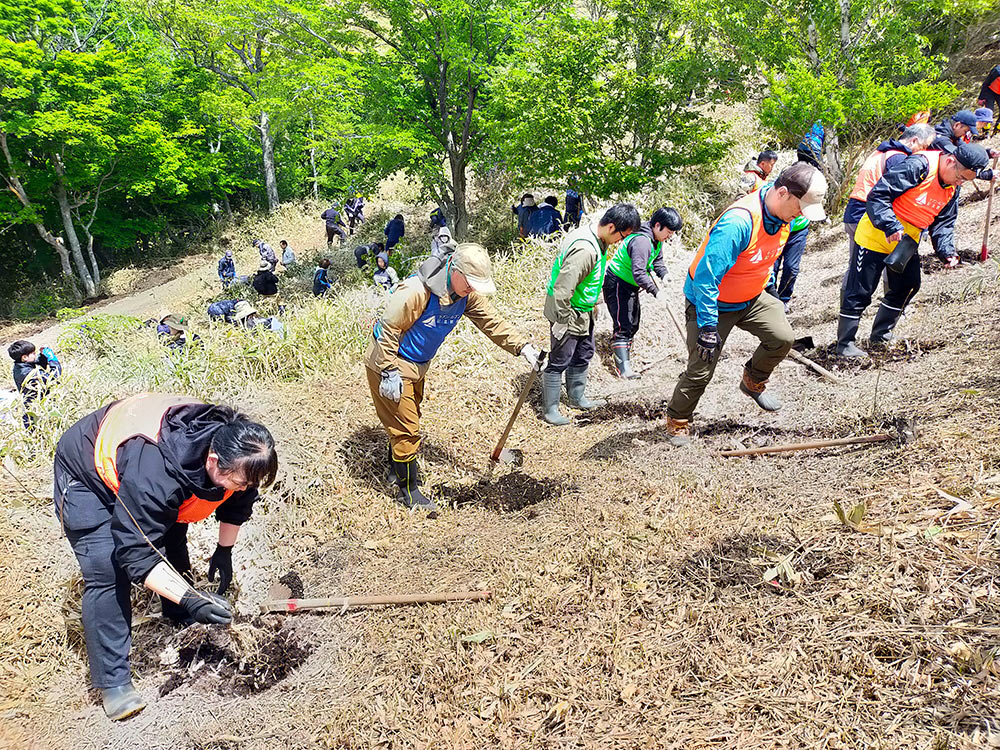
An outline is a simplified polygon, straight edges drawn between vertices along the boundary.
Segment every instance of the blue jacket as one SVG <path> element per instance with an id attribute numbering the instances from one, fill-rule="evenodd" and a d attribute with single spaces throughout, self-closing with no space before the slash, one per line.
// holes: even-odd
<path id="1" fill-rule="evenodd" d="M 809 132 L 803 138 L 797 148 L 808 151 L 814 154 L 817 158 L 822 155 L 825 138 L 825 130 L 821 122 L 817 121 L 813 125 Z"/>
<path id="2" fill-rule="evenodd" d="M 313 285 L 313 292 L 314 296 L 320 296 L 330 289 L 332 285 L 327 275 L 327 269 L 321 267 L 317 267 L 314 272 Z"/>
<path id="3" fill-rule="evenodd" d="M 233 259 L 224 255 L 218 262 L 218 275 L 220 279 L 235 278 L 235 264 Z"/>
<path id="4" fill-rule="evenodd" d="M 696 307 L 698 327 L 717 326 L 719 313 L 743 310 L 751 304 L 753 300 L 741 303 L 726 303 L 718 301 L 719 287 L 722 279 L 734 265 L 739 255 L 748 248 L 752 233 L 752 220 L 744 210 L 727 211 L 715 226 L 711 229 L 704 253 L 698 264 L 692 277 L 690 273 L 685 276 L 684 292 L 686 299 Z M 780 230 L 784 223 L 768 211 L 764 197 L 771 188 L 770 184 L 760 190 L 763 213 L 763 230 L 772 235 Z"/>
<path id="5" fill-rule="evenodd" d="M 209 305 L 207 309 L 207 313 L 211 319 L 225 318 L 226 322 L 231 322 L 231 317 L 237 304 L 237 300 L 220 300 Z"/>
<path id="6" fill-rule="evenodd" d="M 898 140 L 891 139 L 882 142 L 876 150 L 883 153 L 892 150 L 902 151 L 904 153 L 893 155 L 887 158 L 884 166 L 883 173 L 891 167 L 912 153 L 910 149 Z M 844 224 L 858 224 L 865 212 L 866 202 L 851 197 L 846 205 L 843 220 Z"/>
<path id="7" fill-rule="evenodd" d="M 562 216 L 556 208 L 547 203 L 543 203 L 533 212 L 527 217 L 526 231 L 527 235 L 537 237 L 546 236 L 559 231 L 562 221 Z"/>
<path id="8" fill-rule="evenodd" d="M 398 220 L 394 218 L 388 222 L 385 228 L 384 233 L 386 240 L 387 249 L 397 243 L 405 234 L 405 225 L 403 220 Z"/>

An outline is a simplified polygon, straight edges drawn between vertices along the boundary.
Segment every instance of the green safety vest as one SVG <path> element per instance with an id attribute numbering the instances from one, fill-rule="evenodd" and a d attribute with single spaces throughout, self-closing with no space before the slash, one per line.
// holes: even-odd
<path id="1" fill-rule="evenodd" d="M 600 241 L 595 239 L 598 249 L 598 262 L 585 279 L 578 284 L 570 301 L 571 307 L 578 310 L 589 312 L 593 310 L 597 303 L 602 287 L 607 265 L 607 259 L 604 252 L 600 251 Z M 553 266 L 550 281 L 547 287 L 547 293 L 551 295 L 567 254 L 578 242 L 585 242 L 586 240 L 581 239 L 573 242 L 560 253 Z"/>
<path id="2" fill-rule="evenodd" d="M 619 278 L 637 287 L 632 268 L 632 260 L 628 249 L 630 242 L 633 238 L 638 237 L 642 233 L 633 233 L 625 238 L 620 244 L 613 258 L 609 263 L 608 270 Z M 662 248 L 662 243 L 654 241 L 646 266 L 647 273 L 651 273 L 655 259 L 659 256 Z"/>

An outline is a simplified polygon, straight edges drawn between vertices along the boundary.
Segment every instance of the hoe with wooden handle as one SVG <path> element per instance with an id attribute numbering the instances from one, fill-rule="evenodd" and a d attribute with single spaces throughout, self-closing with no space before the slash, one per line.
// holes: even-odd
<path id="1" fill-rule="evenodd" d="M 897 434 L 887 432 L 871 435 L 774 445 L 757 448 L 721 451 L 720 455 L 726 457 L 732 457 L 771 454 L 858 444 L 866 444 L 895 441 L 901 445 L 913 442 L 916 438 L 916 431 L 914 420 L 896 419 Z"/>
<path id="2" fill-rule="evenodd" d="M 261 613 L 291 612 L 311 610 L 334 609 L 346 610 L 352 608 L 379 605 L 406 605 L 424 603 L 439 603 L 457 601 L 471 601 L 486 600 L 491 597 L 491 591 L 467 591 L 463 592 L 425 593 L 363 596 L 319 598 L 283 599 L 273 599 L 260 604 Z"/>
<path id="3" fill-rule="evenodd" d="M 541 351 L 525 382 L 513 411 L 501 436 L 490 457 L 491 465 L 500 464 L 513 464 L 518 462 L 518 454 L 505 448 L 506 443 L 514 423 L 540 371 L 548 352 Z"/>
<path id="4" fill-rule="evenodd" d="M 991 210 L 997 176 L 996 171 L 998 158 L 996 156 L 993 160 L 992 166 L 994 173 L 989 185 L 989 193 L 987 201 L 985 226 L 983 240 L 980 255 L 980 261 L 984 262 L 989 259 L 989 252 L 988 245 L 992 212 Z"/>

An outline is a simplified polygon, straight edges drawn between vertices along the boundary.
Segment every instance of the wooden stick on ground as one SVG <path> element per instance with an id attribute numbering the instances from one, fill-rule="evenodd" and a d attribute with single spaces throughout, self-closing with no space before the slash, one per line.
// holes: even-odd
<path id="1" fill-rule="evenodd" d="M 265 601 L 260 607 L 262 613 L 291 612 L 302 610 L 339 609 L 378 605 L 405 605 L 421 603 L 440 603 L 454 601 L 472 601 L 485 600 L 491 597 L 491 591 L 467 591 L 463 592 L 427 593 L 342 597 L 320 598 L 286 599 Z"/>
<path id="2" fill-rule="evenodd" d="M 793 360 L 807 367 L 812 369 L 831 382 L 838 384 L 842 384 L 843 380 L 825 368 L 803 355 L 795 349 L 790 349 L 789 355 Z"/>
<path id="3" fill-rule="evenodd" d="M 996 176 L 995 172 L 989 184 L 989 193 L 987 201 L 986 214 L 984 233 L 980 256 L 980 261 L 984 262 L 989 259 L 989 250 L 988 246 L 992 211 L 992 204 L 996 181 Z M 992 165 L 992 169 L 996 171 L 998 158 L 994 157 Z"/>
<path id="4" fill-rule="evenodd" d="M 894 439 L 893 435 L 883 433 L 874 435 L 824 440 L 767 446 L 759 448 L 736 450 L 721 451 L 720 455 L 726 457 L 757 455 L 805 450 L 811 449 L 868 443 L 887 442 Z"/>

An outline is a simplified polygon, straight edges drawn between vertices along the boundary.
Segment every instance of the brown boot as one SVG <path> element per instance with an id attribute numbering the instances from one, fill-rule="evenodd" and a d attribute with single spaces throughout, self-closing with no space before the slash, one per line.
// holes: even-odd
<path id="1" fill-rule="evenodd" d="M 767 411 L 778 411 L 782 406 L 781 401 L 777 397 L 765 393 L 767 380 L 759 381 L 753 380 L 746 368 L 743 373 L 742 380 L 739 387 L 742 392 L 750 397 L 763 409 Z"/>
<path id="2" fill-rule="evenodd" d="M 689 419 L 675 419 L 668 416 L 667 421 L 666 428 L 668 436 L 668 442 L 675 447 L 681 447 L 691 444 L 691 439 Z"/>

